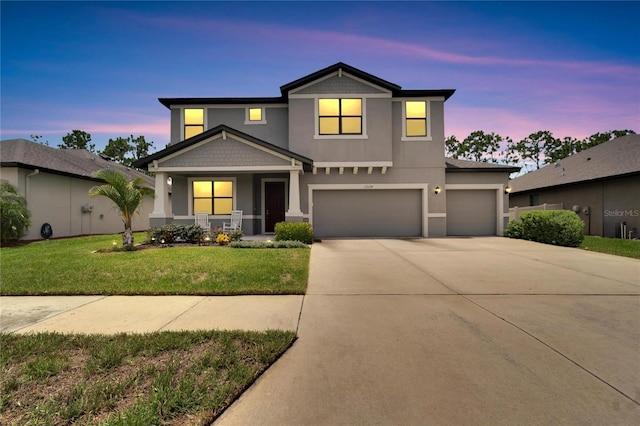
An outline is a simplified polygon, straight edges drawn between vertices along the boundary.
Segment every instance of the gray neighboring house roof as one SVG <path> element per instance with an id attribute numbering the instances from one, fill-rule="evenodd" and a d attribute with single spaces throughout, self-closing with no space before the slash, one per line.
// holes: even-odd
<path id="1" fill-rule="evenodd" d="M 535 171 L 530 172 L 511 181 L 512 193 L 528 191 L 539 189 L 599 180 L 636 174 L 640 174 L 640 135 L 632 134 L 617 138 L 580 152 Z"/>
<path id="2" fill-rule="evenodd" d="M 93 172 L 103 169 L 113 169 L 122 173 L 130 180 L 141 177 L 149 187 L 154 187 L 155 181 L 152 177 L 123 165 L 104 158 L 97 154 L 86 150 L 70 149 L 57 149 L 23 139 L 0 140 L 0 167 L 18 167 L 33 170 L 38 169 L 42 172 L 74 177 L 98 182 L 101 180 L 91 177 Z"/>
<path id="3" fill-rule="evenodd" d="M 457 159 L 445 157 L 446 173 L 455 172 L 507 172 L 511 173 L 520 171 L 519 167 L 508 165 L 474 161 Z"/>

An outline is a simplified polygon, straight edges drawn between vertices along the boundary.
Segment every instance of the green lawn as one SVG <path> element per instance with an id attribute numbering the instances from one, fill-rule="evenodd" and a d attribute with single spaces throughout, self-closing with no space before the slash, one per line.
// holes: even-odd
<path id="1" fill-rule="evenodd" d="M 120 245 L 121 235 L 95 236 L 40 241 L 19 247 L 0 247 L 1 295 L 66 295 L 87 294 L 122 295 L 133 294 L 156 295 L 165 294 L 206 295 L 259 294 L 304 294 L 306 289 L 310 249 L 235 249 L 227 247 L 208 246 L 174 247 L 146 249 L 132 252 L 117 252 L 97 253 L 93 251 L 111 248 L 114 242 Z M 145 234 L 135 234 L 136 242 L 145 241 Z"/>
<path id="2" fill-rule="evenodd" d="M 636 240 L 630 240 L 611 238 L 606 238 L 594 236 L 585 236 L 580 248 L 587 250 L 592 251 L 640 259 L 640 241 Z"/>
<path id="3" fill-rule="evenodd" d="M 138 335 L 66 335 L 51 333 L 22 335 L 0 334 L 0 425 L 25 424 L 156 425 L 160 424 L 193 425 L 209 424 L 249 386 L 271 364 L 295 341 L 295 333 L 281 331 L 255 332 L 203 331 L 199 332 L 167 332 Z"/>

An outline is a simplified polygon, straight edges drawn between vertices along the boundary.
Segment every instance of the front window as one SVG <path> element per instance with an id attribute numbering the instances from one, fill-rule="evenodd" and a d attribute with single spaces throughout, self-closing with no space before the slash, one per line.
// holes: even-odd
<path id="1" fill-rule="evenodd" d="M 406 127 L 405 129 L 407 137 L 427 137 L 427 116 L 426 101 L 408 101 L 405 103 L 406 121 Z"/>
<path id="2" fill-rule="evenodd" d="M 204 109 L 200 108 L 184 108 L 184 140 L 201 133 L 204 132 Z"/>
<path id="3" fill-rule="evenodd" d="M 319 135 L 357 135 L 362 134 L 362 99 L 345 98 L 339 99 L 323 98 L 318 100 L 319 126 Z"/>
<path id="4" fill-rule="evenodd" d="M 193 212 L 198 213 L 205 212 L 211 215 L 225 215 L 230 214 L 233 209 L 233 181 L 193 181 Z"/>
<path id="5" fill-rule="evenodd" d="M 264 107 L 249 107 L 245 109 L 245 124 L 266 124 L 266 120 L 265 109 Z"/>

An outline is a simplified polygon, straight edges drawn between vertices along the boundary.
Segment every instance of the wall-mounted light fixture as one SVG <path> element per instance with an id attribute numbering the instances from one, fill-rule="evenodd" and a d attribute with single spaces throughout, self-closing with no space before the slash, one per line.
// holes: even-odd
<path id="1" fill-rule="evenodd" d="M 434 191 L 435 195 L 436 195 L 440 194 L 441 190 L 442 189 L 438 186 L 437 185 L 434 189 Z"/>
<path id="2" fill-rule="evenodd" d="M 504 190 L 505 195 L 506 194 L 509 194 L 512 190 L 512 188 L 511 187 L 507 185 Z"/>

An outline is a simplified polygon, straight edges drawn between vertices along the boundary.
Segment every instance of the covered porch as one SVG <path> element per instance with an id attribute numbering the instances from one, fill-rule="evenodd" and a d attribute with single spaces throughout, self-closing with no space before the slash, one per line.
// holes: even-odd
<path id="1" fill-rule="evenodd" d="M 300 175 L 312 170 L 311 160 L 274 145 L 224 126 L 218 127 L 169 147 L 137 162 L 154 173 L 156 194 L 153 211 L 150 215 L 150 226 L 159 226 L 169 223 L 194 223 L 196 212 L 207 212 L 212 228 L 230 220 L 231 210 L 243 210 L 242 229 L 245 235 L 257 235 L 273 233 L 275 224 L 281 221 L 303 221 L 303 213 L 300 207 Z"/>

